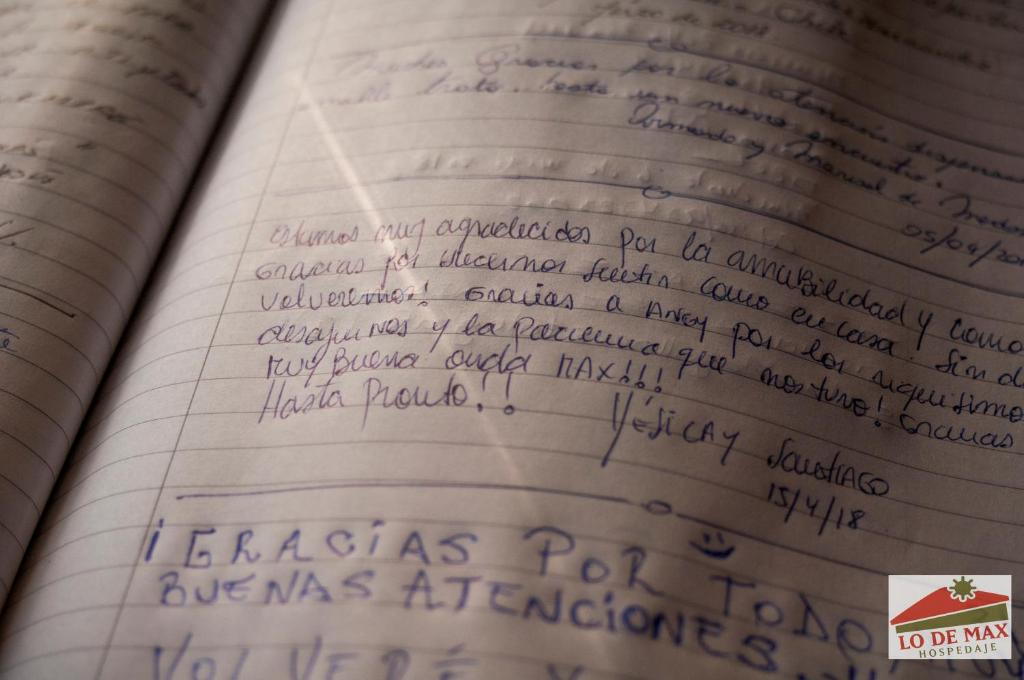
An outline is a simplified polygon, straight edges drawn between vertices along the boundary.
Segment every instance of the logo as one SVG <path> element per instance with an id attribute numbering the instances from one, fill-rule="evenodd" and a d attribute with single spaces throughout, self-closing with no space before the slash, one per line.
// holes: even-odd
<path id="1" fill-rule="evenodd" d="M 970 659 L 975 658 L 1010 659 L 1012 652 L 1010 608 L 1011 580 L 1010 575 L 890 575 L 888 579 L 889 643 L 889 659 Z"/>

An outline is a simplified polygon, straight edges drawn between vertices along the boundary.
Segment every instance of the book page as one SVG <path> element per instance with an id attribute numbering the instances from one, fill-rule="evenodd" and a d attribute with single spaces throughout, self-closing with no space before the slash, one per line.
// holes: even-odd
<path id="1" fill-rule="evenodd" d="M 157 2 L 56 1 L 0 3 L 0 372 L 0 606 L 5 599 L 20 560 L 65 457 L 193 173 L 260 16 L 260 3 L 187 1 Z"/>
<path id="2" fill-rule="evenodd" d="M 886 574 L 946 573 L 1011 574 L 1020 593 L 1024 542 L 1021 388 L 1024 384 L 1022 64 L 1021 9 L 968 0 L 951 12 L 926 2 L 491 0 L 448 2 L 297 0 L 280 4 L 228 127 L 178 228 L 31 547 L 0 626 L 0 677 L 199 678 L 787 678 L 795 680 L 1022 676 L 1020 639 L 1010 660 L 891 662 L 886 657 Z"/>

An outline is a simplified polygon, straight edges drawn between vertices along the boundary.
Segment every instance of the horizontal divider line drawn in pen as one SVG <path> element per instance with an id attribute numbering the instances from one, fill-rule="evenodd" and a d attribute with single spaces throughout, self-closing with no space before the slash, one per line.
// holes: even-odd
<path id="1" fill-rule="evenodd" d="M 730 491 L 753 499 L 760 502 L 766 502 L 762 494 L 752 492 L 748 490 L 663 466 L 628 460 L 617 460 L 617 465 L 640 470 L 648 470 L 673 477 L 702 483 L 723 491 Z M 497 448 L 542 454 L 546 453 L 595 461 L 595 456 L 586 453 L 540 447 L 492 445 L 454 441 L 447 442 L 406 440 L 400 443 L 435 445 L 444 444 L 455 447 L 464 447 Z M 141 487 L 130 490 L 93 498 L 83 505 L 78 506 L 38 530 L 36 535 L 40 536 L 47 533 L 83 508 L 109 498 L 135 493 L 158 490 L 158 487 Z M 918 509 L 983 521 L 1014 526 L 1022 526 L 1017 522 L 948 511 L 927 505 L 885 496 L 883 499 Z M 917 544 L 927 547 L 935 547 L 930 544 L 866 528 L 861 529 L 866 532 L 894 540 Z M 169 449 L 134 456 L 106 464 L 101 467 L 109 467 L 131 459 L 152 455 L 160 455 L 172 453 Z M 243 484 L 252 491 L 255 487 L 272 487 L 281 483 L 273 482 Z M 223 484 L 187 485 L 175 485 L 191 488 L 213 487 L 224 488 Z M 399 442 L 395 440 L 377 440 L 364 443 L 385 445 Z M 177 452 L 196 452 L 198 449 L 181 449 Z M 301 485 L 305 487 L 314 480 L 302 480 Z M 803 510 L 797 510 L 798 514 L 814 517 Z M 91 472 L 82 477 L 78 483 L 91 476 Z M 357 442 L 349 441 L 336 444 L 352 444 Z M 63 493 L 57 500 L 64 497 L 67 493 Z M 279 493 L 271 488 L 270 493 Z M 223 449 L 205 449 L 218 451 Z M 265 449 L 271 447 L 256 447 Z M 298 486 L 299 482 L 293 484 Z"/>
<path id="2" fill-rule="evenodd" d="M 32 231 L 33 227 L 26 227 L 5 233 L 0 233 L 0 244 L 16 246 L 16 242 L 12 239 L 22 234 Z M 0 222 L 0 228 L 9 227 L 13 224 L 13 220 L 5 220 L 4 222 Z"/>
<path id="3" fill-rule="evenodd" d="M 653 514 L 672 514 L 667 512 L 653 511 L 649 507 L 652 503 L 661 507 L 669 504 L 665 501 L 656 499 L 642 502 L 635 502 L 628 499 L 557 489 L 552 490 L 544 487 L 483 483 L 427 481 L 422 482 L 365 480 L 351 482 L 313 483 L 308 482 L 270 489 L 250 489 L 246 491 L 196 492 L 177 495 L 176 500 L 250 497 L 352 488 L 465 488 L 479 490 L 493 488 L 497 490 L 533 492 L 573 496 L 593 500 L 609 500 L 641 507 Z M 976 553 L 935 544 L 860 526 L 858 530 L 887 539 L 922 547 L 949 551 L 977 558 L 991 559 L 1016 564 L 1024 563 L 1020 560 L 994 555 Z M 732 487 L 696 477 L 679 474 L 690 479 L 703 482 L 722 489 L 757 498 L 764 498 Z M 712 524 L 701 519 L 686 516 L 682 518 L 705 524 L 721 530 L 742 535 L 739 531 Z M 798 509 L 797 513 L 817 522 L 822 521 L 810 513 Z M 828 561 L 828 557 L 811 553 L 806 553 Z"/>
<path id="4" fill-rule="evenodd" d="M 857 570 L 881 576 L 887 575 L 887 572 L 854 562 L 816 553 L 765 538 L 749 532 L 741 531 L 676 510 L 670 503 L 655 498 L 640 502 L 623 497 L 589 493 L 557 488 L 508 484 L 433 481 L 424 480 L 388 481 L 367 480 L 329 484 L 286 487 L 280 489 L 218 493 L 214 492 L 191 493 L 175 495 L 175 500 L 190 500 L 262 496 L 281 493 L 296 493 L 353 488 L 436 488 L 505 491 L 546 494 L 615 504 L 638 508 L 656 517 L 672 516 L 678 519 L 691 522 L 770 546 Z M 1014 606 L 1022 606 L 1014 601 Z"/>
<path id="5" fill-rule="evenodd" d="M 47 300 L 40 296 L 17 287 L 6 283 L 0 282 L 0 288 L 15 292 L 32 299 L 56 311 L 69 318 L 75 318 L 76 314 L 61 307 Z"/>

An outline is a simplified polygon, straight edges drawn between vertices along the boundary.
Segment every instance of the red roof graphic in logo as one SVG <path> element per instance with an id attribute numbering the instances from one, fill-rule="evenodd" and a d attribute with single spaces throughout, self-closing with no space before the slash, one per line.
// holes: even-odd
<path id="1" fill-rule="evenodd" d="M 951 598 L 949 590 L 942 586 L 918 601 L 892 619 L 890 623 L 894 625 L 925 618 L 929 618 L 1008 601 L 1009 596 L 978 590 L 974 591 L 974 598 L 962 602 L 956 598 Z"/>

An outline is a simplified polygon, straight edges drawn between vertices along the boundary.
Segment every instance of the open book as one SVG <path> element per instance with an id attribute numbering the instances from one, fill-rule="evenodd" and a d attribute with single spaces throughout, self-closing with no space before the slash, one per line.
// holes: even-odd
<path id="1" fill-rule="evenodd" d="M 612 678 L 1022 678 L 1024 528 L 1024 4 L 1017 0 L 286 0 L 10 0 L 0 12 L 0 678 L 358 678 L 594 680 Z M 1012 574 L 1010 659 L 888 661 L 887 574 Z"/>

